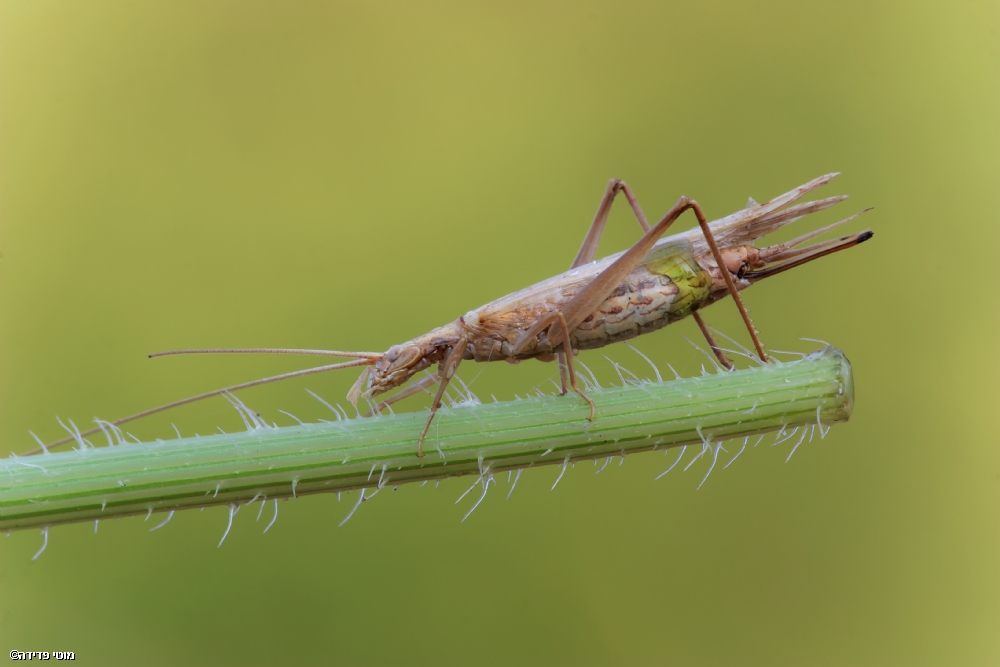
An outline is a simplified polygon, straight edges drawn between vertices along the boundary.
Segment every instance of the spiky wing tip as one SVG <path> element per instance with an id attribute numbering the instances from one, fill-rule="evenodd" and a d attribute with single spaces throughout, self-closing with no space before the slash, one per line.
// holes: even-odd
<path id="1" fill-rule="evenodd" d="M 749 210 L 752 215 L 765 215 L 797 201 L 809 193 L 825 185 L 835 178 L 839 176 L 841 172 L 832 172 L 816 178 L 790 191 L 776 197 Z M 727 219 L 719 220 L 719 224 Z"/>
<path id="2" fill-rule="evenodd" d="M 821 176 L 753 208 L 738 212 L 711 224 L 713 232 L 730 245 L 750 242 L 765 235 L 810 213 L 827 208 L 847 198 L 846 195 L 833 197 L 792 207 L 790 206 L 810 193 L 827 184 L 839 175 L 839 172 L 832 172 Z M 799 209 L 793 214 L 792 209 Z"/>
<path id="3" fill-rule="evenodd" d="M 748 244 L 769 234 L 810 214 L 825 210 L 847 199 L 848 195 L 838 195 L 822 199 L 800 203 L 773 211 L 757 217 L 746 220 L 741 224 L 731 227 L 718 235 L 726 245 Z"/>
<path id="4" fill-rule="evenodd" d="M 762 204 L 743 209 L 721 219 L 711 222 L 710 226 L 717 240 L 721 246 L 748 244 L 810 213 L 828 208 L 848 197 L 838 196 L 803 204 L 797 207 L 785 208 L 839 176 L 839 172 L 832 172 L 816 178 L 794 189 L 776 197 Z M 660 242 L 685 241 L 692 245 L 697 255 L 709 250 L 699 227 L 684 232 L 673 236 Z"/>

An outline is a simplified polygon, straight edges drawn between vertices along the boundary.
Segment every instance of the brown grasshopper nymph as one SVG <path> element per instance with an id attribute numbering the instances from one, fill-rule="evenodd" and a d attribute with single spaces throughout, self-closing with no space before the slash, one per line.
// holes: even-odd
<path id="1" fill-rule="evenodd" d="M 347 396 L 355 406 L 403 385 L 416 374 L 437 364 L 437 372 L 418 380 L 372 408 L 377 410 L 437 385 L 426 424 L 414 440 L 418 456 L 423 456 L 422 443 L 454 374 L 463 360 L 519 362 L 526 359 L 558 360 L 563 395 L 571 389 L 590 405 L 589 420 L 595 419 L 594 403 L 579 387 L 573 358 L 580 350 L 597 348 L 648 333 L 692 315 L 720 363 L 729 370 L 734 367 L 717 343 L 698 311 L 726 296 L 733 296 L 760 360 L 769 360 L 740 296 L 740 291 L 763 279 L 870 239 L 871 230 L 799 248 L 802 243 L 853 219 L 857 215 L 774 246 L 758 248 L 752 242 L 808 214 L 831 207 L 846 197 L 836 197 L 792 205 L 806 194 L 828 182 L 838 174 L 828 174 L 761 205 L 751 201 L 743 210 L 709 224 L 697 203 L 683 196 L 654 226 L 649 225 L 631 189 L 621 180 L 611 180 L 585 239 L 568 271 L 486 304 L 437 329 L 391 348 L 384 353 L 272 348 L 174 350 L 149 356 L 200 353 L 267 353 L 349 357 L 350 361 L 301 370 L 243 383 L 180 400 L 111 422 L 116 425 L 200 399 L 270 382 L 343 368 L 365 366 Z M 629 250 L 595 261 L 596 250 L 614 198 L 623 192 L 644 234 Z M 699 224 L 694 229 L 662 239 L 663 232 L 688 208 L 694 212 Z M 71 437 L 53 443 L 50 447 L 75 439 Z M 78 434 L 84 436 L 99 431 L 95 428 Z"/>

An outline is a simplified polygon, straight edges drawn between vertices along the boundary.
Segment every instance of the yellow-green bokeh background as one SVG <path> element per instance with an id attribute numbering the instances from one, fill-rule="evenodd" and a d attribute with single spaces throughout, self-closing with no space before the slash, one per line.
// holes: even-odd
<path id="1" fill-rule="evenodd" d="M 53 418 L 112 418 L 218 386 L 304 366 L 288 358 L 144 358 L 147 352 L 180 346 L 263 345 L 381 350 L 568 266 L 610 176 L 628 180 L 651 217 L 687 193 L 716 218 L 835 169 L 845 174 L 822 194 L 849 193 L 841 214 L 876 206 L 862 223 L 877 230 L 873 242 L 755 287 L 746 297 L 769 346 L 809 350 L 800 335 L 832 340 L 852 358 L 858 387 L 854 419 L 784 463 L 787 447 L 760 447 L 695 491 L 703 466 L 653 482 L 668 460 L 656 454 L 639 455 L 598 475 L 577 465 L 551 493 L 554 469 L 528 471 L 508 502 L 505 479 L 466 523 L 454 502 L 465 481 L 381 494 L 338 530 L 348 505 L 323 495 L 286 503 L 267 535 L 245 510 L 220 550 L 225 509 L 183 513 L 153 535 L 141 519 L 54 528 L 44 557 L 29 563 L 41 540 L 36 530 L 0 540 L 0 650 L 73 650 L 84 664 L 404 664 L 989 665 L 1000 663 L 1000 456 L 997 452 L 998 373 L 997 244 L 1000 226 L 1000 7 L 996 2 L 514 3 L 1 2 L 0 22 L 0 452 L 28 449 L 30 428 L 48 440 L 62 435 Z M 244 392 L 244 399 L 274 420 L 280 407 L 313 420 L 324 415 L 303 387 L 342 401 L 354 372 Z M 235 427 L 236 414 L 218 400 L 131 428 L 143 438 Z M 686 322 L 638 342 L 654 360 L 697 374 L 700 359 L 682 339 L 697 330 Z M 487 367 L 473 388 L 506 399 L 551 375 L 552 366 Z M 626 248 L 638 230 L 619 203 L 602 251 Z M 581 356 L 609 379 L 604 353 L 640 372 L 643 363 L 621 346 Z M 746 340 L 730 303 L 706 313 L 720 328 Z"/>

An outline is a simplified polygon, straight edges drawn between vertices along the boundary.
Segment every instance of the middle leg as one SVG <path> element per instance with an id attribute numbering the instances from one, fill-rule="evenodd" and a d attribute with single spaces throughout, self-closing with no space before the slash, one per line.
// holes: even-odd
<path id="1" fill-rule="evenodd" d="M 624 194 L 638 222 L 644 233 L 648 232 L 650 227 L 633 191 L 625 182 L 619 179 L 613 179 L 609 182 L 594 218 L 577 255 L 571 264 L 570 269 L 576 268 L 594 260 L 598 246 L 614 200 L 620 191 Z M 565 395 L 568 391 L 567 382 L 567 373 L 568 369 L 565 351 L 559 351 L 557 355 L 561 385 L 561 394 Z"/>
<path id="2" fill-rule="evenodd" d="M 558 325 L 562 339 L 561 361 L 565 357 L 570 388 L 586 401 L 590 408 L 589 421 L 593 421 L 595 416 L 595 405 L 592 399 L 581 390 L 578 383 L 573 360 L 573 354 L 571 340 L 567 323 L 563 313 L 559 311 L 552 311 L 541 317 L 533 327 L 543 331 L 548 327 L 551 336 L 551 329 Z"/>

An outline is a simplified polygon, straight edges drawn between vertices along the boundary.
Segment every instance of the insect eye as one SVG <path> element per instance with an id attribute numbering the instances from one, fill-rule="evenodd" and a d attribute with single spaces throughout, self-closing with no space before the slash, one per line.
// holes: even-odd
<path id="1" fill-rule="evenodd" d="M 394 367 L 406 367 L 411 365 L 417 361 L 422 355 L 420 348 L 412 345 L 401 346 L 397 345 L 391 347 L 386 353 L 384 358 L 387 363 Z"/>

